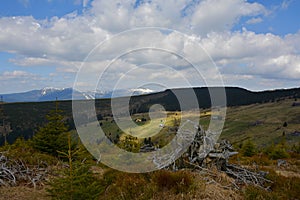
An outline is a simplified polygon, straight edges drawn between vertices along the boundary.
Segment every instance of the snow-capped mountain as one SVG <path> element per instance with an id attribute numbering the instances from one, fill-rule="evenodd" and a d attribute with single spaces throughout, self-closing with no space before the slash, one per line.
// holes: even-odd
<path id="1" fill-rule="evenodd" d="M 34 90 L 26 92 L 19 93 L 5 94 L 0 94 L 5 102 L 33 102 L 48 101 L 52 101 L 56 99 L 61 100 L 71 100 L 73 94 L 73 99 L 78 100 L 89 99 L 102 98 L 106 98 L 137 95 L 152 93 L 156 91 L 154 91 L 149 89 L 143 88 L 123 90 L 107 91 L 98 91 L 100 90 L 92 91 L 83 91 L 83 92 L 75 90 L 72 88 L 61 88 L 47 87 L 40 90 Z"/>
<path id="2" fill-rule="evenodd" d="M 62 91 L 66 89 L 64 88 L 58 88 L 50 87 L 46 87 L 41 90 L 41 95 L 45 96 L 46 95 L 50 93 L 57 92 L 58 91 Z"/>

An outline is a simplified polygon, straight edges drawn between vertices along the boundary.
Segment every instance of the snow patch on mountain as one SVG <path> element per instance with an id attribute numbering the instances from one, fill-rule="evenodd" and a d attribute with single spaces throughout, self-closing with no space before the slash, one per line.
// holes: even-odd
<path id="1" fill-rule="evenodd" d="M 144 88 L 137 88 L 135 89 L 131 89 L 129 90 L 133 93 L 144 94 L 152 93 L 156 91 L 150 89 Z"/>
<path id="2" fill-rule="evenodd" d="M 67 88 L 58 88 L 50 87 L 46 87 L 41 90 L 41 95 L 44 96 L 50 93 L 57 92 L 58 91 L 62 91 L 66 89 Z"/>

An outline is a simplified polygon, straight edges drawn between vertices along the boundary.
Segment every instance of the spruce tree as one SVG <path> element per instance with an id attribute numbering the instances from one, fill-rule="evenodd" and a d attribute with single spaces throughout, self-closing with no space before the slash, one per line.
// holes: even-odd
<path id="1" fill-rule="evenodd" d="M 256 147 L 254 143 L 250 140 L 247 140 L 246 143 L 243 144 L 242 148 L 242 152 L 243 156 L 250 157 L 256 154 Z"/>
<path id="2" fill-rule="evenodd" d="M 48 121 L 48 123 L 44 126 L 40 128 L 34 136 L 32 141 L 33 143 L 33 147 L 36 149 L 49 154 L 56 156 L 58 155 L 57 151 L 64 151 L 68 149 L 67 138 L 68 131 L 68 127 L 63 119 L 62 111 L 57 109 L 57 105 L 56 104 L 56 109 L 51 111 L 50 112 L 46 117 Z"/>
<path id="3" fill-rule="evenodd" d="M 98 179 L 94 175 L 90 169 L 90 165 L 83 162 L 79 162 L 75 160 L 76 155 L 81 151 L 79 147 L 73 150 L 71 142 L 71 137 L 68 133 L 68 150 L 65 152 L 58 152 L 63 156 L 68 159 L 68 168 L 62 171 L 61 176 L 53 179 L 49 183 L 50 188 L 47 188 L 47 190 L 52 199 L 68 200 L 72 199 L 73 200 L 90 199 L 88 200 L 99 199 L 100 194 L 104 191 L 105 185 Z"/>

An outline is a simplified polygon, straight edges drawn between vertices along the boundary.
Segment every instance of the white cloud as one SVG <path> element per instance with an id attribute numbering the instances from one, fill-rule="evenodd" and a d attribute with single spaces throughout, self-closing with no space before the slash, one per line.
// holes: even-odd
<path id="1" fill-rule="evenodd" d="M 20 71 L 16 70 L 11 72 L 9 71 L 7 71 L 3 72 L 1 78 L 11 79 L 12 78 L 17 78 L 29 76 L 33 75 L 24 71 Z"/>
<path id="2" fill-rule="evenodd" d="M 260 17 L 254 17 L 256 18 L 252 18 L 246 21 L 247 24 L 255 24 L 260 23 L 264 20 Z"/>
<path id="3" fill-rule="evenodd" d="M 29 57 L 36 58 L 40 58 L 47 54 L 47 59 L 70 61 L 79 61 L 83 60 L 90 50 L 98 43 L 114 33 L 136 27 L 143 26 L 159 26 L 173 28 L 181 30 L 187 30 L 192 27 L 191 31 L 197 34 L 207 33 L 213 31 L 224 31 L 224 25 L 228 24 L 233 25 L 239 17 L 249 15 L 254 15 L 262 13 L 264 9 L 262 5 L 254 3 L 252 4 L 239 0 L 228 0 L 224 1 L 210 0 L 206 0 L 196 5 L 192 11 L 187 11 L 186 15 L 182 16 L 183 10 L 191 3 L 185 0 L 177 1 L 151 1 L 151 3 L 143 3 L 136 8 L 134 8 L 135 1 L 131 0 L 123 1 L 103 1 L 97 0 L 91 2 L 92 8 L 79 16 L 75 12 L 68 14 L 61 18 L 53 17 L 48 20 L 36 20 L 32 16 L 22 17 L 4 17 L 0 19 L 0 51 L 10 52 Z M 136 38 L 128 38 L 130 42 Z M 225 17 L 229 12 L 231 16 Z M 156 38 L 150 37 L 149 40 Z M 233 13 L 232 10 L 238 10 Z"/>
<path id="4" fill-rule="evenodd" d="M 299 32 L 295 34 L 289 34 L 284 37 L 284 39 L 289 46 L 293 47 L 293 53 L 296 54 L 300 54 L 300 29 Z"/>
<path id="5" fill-rule="evenodd" d="M 282 9 L 286 10 L 294 0 L 283 0 L 281 4 L 281 9 Z"/>
<path id="6" fill-rule="evenodd" d="M 18 80 L 24 80 L 24 81 L 28 80 L 41 81 L 46 80 L 45 78 L 39 75 L 31 73 L 24 71 L 18 70 L 15 70 L 11 71 L 5 71 L 0 74 L 0 79 L 1 81 Z M 3 81 L 2 83 L 4 83 Z"/>
<path id="7" fill-rule="evenodd" d="M 39 88 L 43 86 L 44 82 L 48 80 L 48 78 L 43 77 L 39 75 L 19 70 L 14 70 L 12 71 L 5 71 L 1 73 L 0 72 L 1 89 L 1 93 L 10 93 L 12 92 L 11 88 L 13 88 L 13 92 L 20 92 L 25 90 L 29 90 L 33 88 Z"/>
<path id="8" fill-rule="evenodd" d="M 84 0 L 82 1 L 83 7 L 87 7 L 87 6 L 89 2 L 89 0 Z"/>
<path id="9" fill-rule="evenodd" d="M 77 5 L 82 5 L 84 8 L 87 7 L 90 1 L 91 0 L 74 0 L 74 4 Z"/>
<path id="10" fill-rule="evenodd" d="M 191 25 L 196 31 L 198 33 L 206 34 L 212 31 L 217 31 L 230 30 L 235 23 L 237 23 L 240 18 L 244 16 L 253 16 L 260 15 L 266 13 L 266 9 L 260 4 L 256 3 L 249 3 L 245 1 L 235 0 L 205 0 L 200 2 L 200 4 L 196 7 L 195 12 L 192 17 Z"/>
<path id="11" fill-rule="evenodd" d="M 72 12 L 60 18 L 56 17 L 39 21 L 31 16 L 0 17 L 0 51 L 12 53 L 18 55 L 9 61 L 22 67 L 39 66 L 54 66 L 57 71 L 51 77 L 59 76 L 59 74 L 76 73 L 89 52 L 100 42 L 111 37 L 115 34 L 131 28 L 150 26 L 154 26 L 172 28 L 189 34 L 187 39 L 173 31 L 139 31 L 117 38 L 111 43 L 107 43 L 95 53 L 90 56 L 88 65 L 91 72 L 98 72 L 102 70 L 122 51 L 126 52 L 141 46 L 149 47 L 157 46 L 168 51 L 152 51 L 144 50 L 123 56 L 112 66 L 106 78 L 111 80 L 121 76 L 129 70 L 145 63 L 154 62 L 171 66 L 187 77 L 191 77 L 188 64 L 177 56 L 169 52 L 176 52 L 183 56 L 191 58 L 193 62 L 198 63 L 208 62 L 205 55 L 196 50 L 200 44 L 209 53 L 226 77 L 235 77 L 238 82 L 237 76 L 246 77 L 250 80 L 271 78 L 300 79 L 299 69 L 300 39 L 300 33 L 292 34 L 282 37 L 272 34 L 259 34 L 246 30 L 231 32 L 232 28 L 243 17 L 251 17 L 246 23 L 251 24 L 261 22 L 263 16 L 270 12 L 260 3 L 252 3 L 242 0 L 206 0 L 198 1 L 178 0 L 162 1 L 158 0 L 142 1 L 137 6 L 135 0 L 113 1 L 96 0 L 92 1 L 86 0 L 79 0 L 78 3 L 86 7 L 83 14 Z M 163 77 L 166 73 L 156 71 L 151 77 Z M 283 1 L 282 8 L 286 8 L 292 1 Z M 213 77 L 214 72 L 204 69 L 207 74 Z M 140 75 L 134 74 L 141 78 L 146 71 L 141 70 Z M 177 76 L 173 75 L 169 77 L 176 81 Z"/>
<path id="12" fill-rule="evenodd" d="M 292 44 L 291 40 L 294 41 L 298 37 L 290 35 L 288 37 L 284 38 L 268 33 L 269 34 L 256 34 L 250 31 L 245 30 L 241 32 L 217 34 L 217 33 L 209 35 L 209 37 L 202 40 L 202 43 L 204 47 L 210 54 L 216 63 L 221 66 L 222 72 L 226 74 L 253 75 L 265 78 L 290 79 L 300 79 L 300 58 L 299 54 L 296 54 L 298 48 L 297 43 Z"/>

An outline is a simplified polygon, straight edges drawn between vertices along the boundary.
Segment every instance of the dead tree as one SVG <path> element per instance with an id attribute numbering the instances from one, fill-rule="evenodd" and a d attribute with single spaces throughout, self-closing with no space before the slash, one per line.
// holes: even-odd
<path id="1" fill-rule="evenodd" d="M 158 167 L 164 166 L 167 161 L 170 162 L 170 159 L 174 159 L 173 160 L 172 164 L 165 168 L 169 169 L 176 170 L 184 168 L 191 168 L 204 171 L 210 174 L 214 174 L 209 170 L 209 166 L 215 166 L 219 170 L 224 172 L 235 180 L 235 182 L 231 184 L 238 189 L 240 184 L 250 184 L 255 185 L 259 187 L 267 189 L 267 187 L 265 187 L 265 183 L 270 183 L 272 182 L 264 177 L 268 174 L 262 171 L 256 172 L 250 170 L 236 165 L 229 164 L 228 161 L 231 156 L 238 154 L 228 140 L 223 140 L 219 143 L 215 143 L 213 138 L 213 134 L 207 132 L 200 126 L 196 126 L 197 131 L 195 135 L 194 139 L 188 148 L 187 152 L 183 153 L 179 159 L 175 160 L 175 155 L 180 152 L 180 146 L 178 151 L 171 154 L 160 157 L 158 156 L 154 157 L 153 161 Z M 182 134 L 182 136 L 190 137 L 193 134 Z M 191 138 L 185 138 L 180 141 L 189 141 Z"/>

